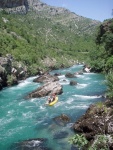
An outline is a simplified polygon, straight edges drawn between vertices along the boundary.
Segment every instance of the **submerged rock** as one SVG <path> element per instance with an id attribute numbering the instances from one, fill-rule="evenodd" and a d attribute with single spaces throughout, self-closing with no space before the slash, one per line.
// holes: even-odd
<path id="1" fill-rule="evenodd" d="M 73 144 L 71 147 L 71 150 L 78 150 L 80 149 L 75 146 Z"/>
<path id="2" fill-rule="evenodd" d="M 59 139 L 66 138 L 68 136 L 68 132 L 64 131 L 60 131 L 60 132 L 55 133 L 53 138 L 55 139 Z"/>
<path id="3" fill-rule="evenodd" d="M 61 126 L 65 126 L 66 124 L 70 122 L 70 119 L 67 115 L 63 114 L 59 116 L 54 118 L 53 121 L 54 119 L 55 123 Z"/>
<path id="4" fill-rule="evenodd" d="M 60 76 L 62 74 L 60 73 L 55 73 L 54 76 Z"/>
<path id="5" fill-rule="evenodd" d="M 10 149 L 13 150 L 11 149 L 20 150 L 52 150 L 50 148 L 46 147 L 46 145 L 47 139 L 39 138 L 35 138 L 37 139 L 31 139 L 16 143 L 12 146 L 11 147 Z"/>

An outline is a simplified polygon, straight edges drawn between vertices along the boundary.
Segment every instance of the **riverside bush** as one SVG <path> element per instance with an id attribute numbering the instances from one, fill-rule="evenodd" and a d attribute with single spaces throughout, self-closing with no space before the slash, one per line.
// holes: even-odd
<path id="1" fill-rule="evenodd" d="M 85 146 L 88 142 L 82 133 L 80 136 L 79 134 L 75 134 L 74 136 L 69 139 L 69 143 L 76 146 L 80 149 Z"/>

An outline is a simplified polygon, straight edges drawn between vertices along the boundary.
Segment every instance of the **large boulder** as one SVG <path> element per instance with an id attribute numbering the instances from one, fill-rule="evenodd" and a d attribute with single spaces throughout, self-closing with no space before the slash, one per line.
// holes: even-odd
<path id="1" fill-rule="evenodd" d="M 22 80 L 26 78 L 27 76 L 27 68 L 23 63 L 14 61 L 14 59 L 11 54 L 7 54 L 6 57 L 0 57 L 0 91 L 3 87 L 10 86 L 18 84 L 18 80 Z"/>
<path id="2" fill-rule="evenodd" d="M 7 75 L 5 70 L 0 64 L 0 91 L 3 87 L 7 86 Z"/>
<path id="3" fill-rule="evenodd" d="M 57 82 L 49 82 L 45 83 L 45 84 L 34 91 L 30 93 L 27 97 L 28 98 L 35 98 L 47 96 L 51 93 L 55 93 L 59 95 L 60 94 L 62 94 L 63 90 L 62 85 L 58 84 L 60 83 L 56 81 Z"/>
<path id="4" fill-rule="evenodd" d="M 76 77 L 75 74 L 73 74 L 69 72 L 65 74 L 65 77 L 70 78 L 75 78 Z"/>
<path id="5" fill-rule="evenodd" d="M 0 57 L 0 90 L 4 87 L 8 86 L 7 85 L 7 79 L 8 81 L 7 77 L 9 75 L 10 77 L 11 73 L 12 63 L 12 59 L 11 55 L 7 55 L 6 57 Z"/>
<path id="6" fill-rule="evenodd" d="M 11 70 L 12 66 L 11 57 L 10 59 L 8 55 L 7 57 L 0 57 L 0 64 L 7 72 L 7 74 L 11 74 Z"/>
<path id="7" fill-rule="evenodd" d="M 91 69 L 90 66 L 86 65 L 84 65 L 83 70 L 83 72 L 90 73 Z"/>
<path id="8" fill-rule="evenodd" d="M 58 81 L 60 79 L 56 76 L 50 75 L 49 73 L 47 74 L 42 75 L 32 81 L 36 82 L 43 83 L 44 83 Z"/>
<path id="9" fill-rule="evenodd" d="M 100 134 L 100 135 L 103 134 L 108 134 L 112 135 L 113 133 L 113 112 L 111 104 L 109 108 L 109 105 L 108 107 L 109 101 L 106 106 L 106 103 L 102 104 L 102 103 L 95 105 L 91 105 L 84 115 L 76 122 L 75 122 L 73 127 L 76 132 L 83 133 L 87 139 L 87 140 L 91 141 L 90 140 L 94 139 L 95 135 Z"/>
<path id="10" fill-rule="evenodd" d="M 18 80 L 23 80 L 28 76 L 27 72 L 28 74 L 27 69 L 27 67 L 21 62 L 13 61 L 12 64 L 12 68 L 11 73 L 15 76 L 16 76 Z"/>
<path id="11" fill-rule="evenodd" d="M 77 82 L 73 80 L 71 80 L 70 83 L 71 86 L 77 85 Z"/>

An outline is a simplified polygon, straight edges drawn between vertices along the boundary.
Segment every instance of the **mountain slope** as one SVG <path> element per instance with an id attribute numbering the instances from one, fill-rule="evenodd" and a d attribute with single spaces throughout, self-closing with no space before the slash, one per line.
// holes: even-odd
<path id="1" fill-rule="evenodd" d="M 87 33 L 92 34 L 94 31 L 96 26 L 97 26 L 101 23 L 98 21 L 89 19 L 78 15 L 64 8 L 58 7 L 53 7 L 41 2 L 40 0 L 15 0 L 17 1 L 9 0 L 10 1 L 6 0 L 4 2 L 0 0 L 1 1 L 0 6 L 10 13 L 27 13 L 28 11 L 32 12 L 32 11 L 36 13 L 36 17 L 37 15 L 43 18 L 50 19 L 53 23 L 54 24 L 61 24 L 70 28 L 74 33 L 79 34 L 82 32 L 83 33 Z"/>
<path id="2" fill-rule="evenodd" d="M 0 14 L 0 45 L 1 43 L 0 50 L 2 56 L 8 53 L 11 53 L 17 61 L 21 61 L 29 66 L 29 70 L 33 69 L 36 70 L 37 66 L 46 67 L 58 67 L 62 64 L 66 66 L 74 63 L 78 58 L 81 62 L 88 58 L 88 51 L 95 49 L 94 39 L 94 35 L 96 28 L 100 23 L 100 22 L 86 18 L 80 16 L 70 12 L 69 10 L 62 8 L 52 7 L 47 5 L 43 3 L 38 0 L 18 0 L 14 2 L 13 0 L 8 1 L 2 2 L 0 6 L 2 10 Z"/>

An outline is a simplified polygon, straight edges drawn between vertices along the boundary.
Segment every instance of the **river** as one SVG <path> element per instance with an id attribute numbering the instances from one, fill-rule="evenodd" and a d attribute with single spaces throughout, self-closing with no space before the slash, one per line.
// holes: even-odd
<path id="1" fill-rule="evenodd" d="M 15 86 L 6 88 L 0 91 L 0 150 L 16 150 L 19 148 L 11 148 L 13 144 L 25 140 L 35 138 L 48 138 L 47 146 L 53 150 L 70 150 L 71 146 L 68 142 L 68 138 L 74 134 L 71 128 L 74 122 L 83 115 L 89 106 L 90 105 L 99 101 L 104 101 L 104 99 L 101 95 L 105 92 L 106 88 L 104 84 L 105 79 L 104 75 L 95 73 L 85 73 L 81 75 L 77 75 L 77 78 L 70 79 L 65 77 L 66 72 L 70 72 L 73 73 L 82 69 L 83 65 L 75 65 L 69 68 L 52 71 L 51 74 L 57 73 L 61 73 L 61 76 L 59 76 L 59 81 L 63 88 L 63 94 L 58 96 L 59 100 L 54 106 L 48 107 L 44 105 L 46 101 L 47 97 L 39 98 L 33 98 L 29 100 L 23 98 L 30 92 L 41 86 L 41 84 L 32 82 L 35 77 L 28 78 Z M 60 126 L 54 122 L 53 118 L 60 115 L 65 114 L 71 118 L 70 122 L 64 126 Z M 75 86 L 69 86 L 70 80 L 74 80 L 79 83 Z M 65 138 L 58 137 L 62 132 L 67 133 Z"/>

